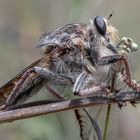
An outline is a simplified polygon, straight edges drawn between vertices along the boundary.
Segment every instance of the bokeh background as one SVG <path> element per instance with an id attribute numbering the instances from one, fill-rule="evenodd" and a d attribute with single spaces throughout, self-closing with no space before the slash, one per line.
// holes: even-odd
<path id="1" fill-rule="evenodd" d="M 80 22 L 88 23 L 90 18 L 96 15 L 100 15 L 106 17 L 114 10 L 115 10 L 113 17 L 111 18 L 111 22 L 120 32 L 124 36 L 128 36 L 132 38 L 140 45 L 140 1 L 138 0 L 128 1 L 130 0 L 10 0 L 0 0 L 0 85 L 2 85 L 12 78 L 14 76 L 21 70 L 37 59 L 41 57 L 38 51 L 35 47 L 41 34 L 46 31 L 51 31 L 55 29 L 60 26 L 67 24 L 67 23 Z M 0 125 L 0 140 L 69 140 L 80 140 L 78 124 L 76 120 L 72 111 L 68 111 L 66 112 L 58 113 L 50 115 L 28 119 L 12 123 L 4 124 Z M 115 107 L 111 108 L 116 112 L 115 115 L 111 115 L 110 124 L 107 139 L 112 140 L 118 139 L 121 140 L 138 140 L 140 137 L 140 107 L 139 105 L 135 108 L 130 105 L 120 110 Z M 139 81 L 140 79 L 140 68 L 139 64 L 140 54 L 140 50 L 131 55 L 131 64 L 134 78 Z M 37 96 L 32 99 L 33 100 L 48 98 L 47 92 L 44 88 Z"/>

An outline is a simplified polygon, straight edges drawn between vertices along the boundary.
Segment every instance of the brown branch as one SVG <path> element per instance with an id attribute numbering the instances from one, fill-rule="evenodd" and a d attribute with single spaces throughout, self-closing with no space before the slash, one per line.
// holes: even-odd
<path id="1" fill-rule="evenodd" d="M 23 119 L 37 116 L 42 115 L 49 114 L 62 111 L 78 108 L 82 108 L 90 106 L 104 105 L 112 103 L 117 103 L 127 101 L 140 101 L 140 93 L 132 92 L 125 92 L 121 93 L 115 97 L 111 98 L 103 97 L 91 97 L 78 99 L 66 100 L 55 101 L 49 102 L 45 104 L 29 107 L 26 108 L 16 109 L 8 111 L 1 111 L 0 114 L 0 123 L 5 123 Z"/>

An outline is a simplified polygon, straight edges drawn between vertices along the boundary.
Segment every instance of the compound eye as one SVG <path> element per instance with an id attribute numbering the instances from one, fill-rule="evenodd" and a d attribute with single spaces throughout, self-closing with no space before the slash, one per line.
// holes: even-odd
<path id="1" fill-rule="evenodd" d="M 106 24 L 103 18 L 99 16 L 96 16 L 94 19 L 94 23 L 96 27 L 98 32 L 102 35 L 104 36 L 106 32 Z"/>

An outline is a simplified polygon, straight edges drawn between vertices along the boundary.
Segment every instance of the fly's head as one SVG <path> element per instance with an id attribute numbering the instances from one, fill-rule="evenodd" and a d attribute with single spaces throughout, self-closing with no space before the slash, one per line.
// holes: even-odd
<path id="1" fill-rule="evenodd" d="M 97 16 L 95 17 L 90 20 L 90 24 L 88 26 L 88 32 L 89 40 L 88 38 L 89 44 L 87 48 L 88 49 L 91 51 L 93 51 L 97 50 L 102 47 L 106 47 L 114 53 L 125 54 L 125 55 L 129 53 L 137 51 L 138 47 L 138 46 L 131 38 L 127 37 L 122 37 L 120 40 L 118 35 L 121 35 L 117 32 L 119 31 L 109 23 L 109 20 L 112 15 L 113 14 L 111 14 L 108 19 L 104 18 L 100 16 Z"/>
<path id="2" fill-rule="evenodd" d="M 117 53 L 116 48 L 115 50 L 114 47 L 114 45 L 115 47 L 119 38 L 118 37 L 118 32 L 116 28 L 112 26 L 109 22 L 109 19 L 106 19 L 100 16 L 95 16 L 97 17 L 93 17 L 90 21 L 90 23 L 87 27 L 88 44 L 85 47 L 86 53 L 85 58 L 89 58 L 85 60 L 85 64 L 88 70 L 93 73 L 93 72 L 97 70 L 95 70 L 96 65 L 96 61 L 100 59 L 99 58 L 106 56 L 113 55 L 114 53 L 113 51 L 116 51 L 115 53 Z M 113 47 L 111 49 L 109 48 L 108 50 L 108 46 L 109 46 Z"/>
<path id="3" fill-rule="evenodd" d="M 90 24 L 88 26 L 89 36 L 90 46 L 89 44 L 90 49 L 94 49 L 91 47 L 105 47 L 109 44 L 112 44 L 114 46 L 116 44 L 116 40 L 117 42 L 119 38 L 118 37 L 118 33 L 117 29 L 110 24 L 108 19 L 104 18 L 100 16 L 95 16 L 97 17 L 93 17 L 90 21 Z"/>

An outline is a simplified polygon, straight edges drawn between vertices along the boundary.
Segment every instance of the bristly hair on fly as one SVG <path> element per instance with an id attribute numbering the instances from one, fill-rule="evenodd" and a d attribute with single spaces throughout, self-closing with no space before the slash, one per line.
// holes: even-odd
<path id="1" fill-rule="evenodd" d="M 119 39 L 120 34 L 116 28 L 111 25 L 108 26 L 108 30 L 107 28 L 108 31 L 107 31 L 110 35 L 111 40 L 113 40 L 113 42 L 117 42 L 120 38 Z M 114 9 L 109 15 L 106 20 L 107 23 L 108 21 L 108 25 L 109 23 L 109 21 L 113 15 L 115 11 Z"/>
<path id="2" fill-rule="evenodd" d="M 121 38 L 119 38 L 120 34 L 116 28 L 114 26 L 110 25 L 108 21 L 107 20 L 108 24 L 107 22 L 108 26 L 107 27 L 107 33 L 109 37 L 112 44 L 117 43 L 115 42 L 119 42 L 117 41 Z"/>
<path id="3" fill-rule="evenodd" d="M 119 41 L 119 34 L 118 30 L 109 23 L 109 19 L 111 18 L 106 18 L 98 16 L 97 17 L 93 17 L 90 21 L 90 24 L 88 26 L 88 30 L 92 30 L 92 31 L 94 35 L 94 44 L 97 44 L 94 46 L 100 47 L 104 47 L 108 45 L 109 44 L 113 44 L 111 45 L 116 46 L 118 41 Z M 111 17 L 110 15 L 109 17 Z"/>

